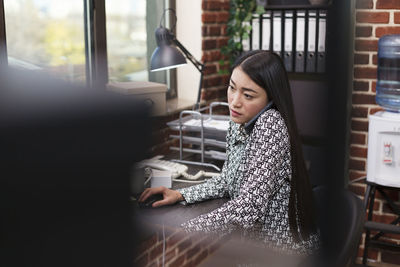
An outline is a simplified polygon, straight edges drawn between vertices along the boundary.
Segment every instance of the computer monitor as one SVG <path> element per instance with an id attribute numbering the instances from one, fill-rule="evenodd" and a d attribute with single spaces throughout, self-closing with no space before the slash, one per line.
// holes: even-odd
<path id="1" fill-rule="evenodd" d="M 129 180 L 130 170 L 133 163 L 145 157 L 150 129 L 147 117 L 149 111 L 141 103 L 132 98 L 109 92 L 72 85 L 62 81 L 45 77 L 36 73 L 6 70 L 1 72 L 0 109 L 0 222 L 0 262 L 6 266 L 131 266 L 134 239 L 129 202 Z"/>

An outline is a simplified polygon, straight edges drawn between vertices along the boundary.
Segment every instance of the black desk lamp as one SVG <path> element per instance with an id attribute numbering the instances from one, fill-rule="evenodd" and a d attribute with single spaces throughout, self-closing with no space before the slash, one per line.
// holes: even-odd
<path id="1" fill-rule="evenodd" d="M 175 36 L 172 32 L 176 24 L 177 19 L 176 14 L 174 9 L 169 8 L 165 10 L 162 16 L 159 27 L 156 29 L 155 34 L 157 45 L 157 47 L 154 51 L 151 57 L 151 65 L 150 70 L 155 71 L 164 70 L 178 67 L 187 63 L 185 57 L 193 64 L 200 73 L 200 80 L 197 99 L 195 109 L 198 109 L 200 105 L 201 89 L 202 89 L 203 73 L 204 65 L 193 57 L 193 55 L 177 40 Z M 173 12 L 175 17 L 175 23 L 172 28 L 172 30 L 169 30 L 161 25 L 163 19 L 167 11 Z M 183 57 L 182 52 L 184 55 Z"/>

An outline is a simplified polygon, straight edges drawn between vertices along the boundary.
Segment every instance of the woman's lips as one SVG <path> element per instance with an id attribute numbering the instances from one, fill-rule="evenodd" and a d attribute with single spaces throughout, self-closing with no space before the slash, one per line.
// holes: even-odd
<path id="1" fill-rule="evenodd" d="M 241 114 L 237 112 L 232 109 L 231 110 L 231 116 L 234 117 L 239 117 Z"/>

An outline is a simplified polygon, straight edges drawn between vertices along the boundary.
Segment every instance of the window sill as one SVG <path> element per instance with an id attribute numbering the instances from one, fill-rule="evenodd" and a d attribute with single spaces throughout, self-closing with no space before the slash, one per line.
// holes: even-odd
<path id="1" fill-rule="evenodd" d="M 171 99 L 167 100 L 166 107 L 167 105 L 167 110 L 165 115 L 170 115 L 178 113 L 184 110 L 192 110 L 194 105 L 196 104 L 196 103 L 190 100 L 185 99 L 173 98 L 175 99 Z M 204 101 L 200 102 L 203 103 Z"/>

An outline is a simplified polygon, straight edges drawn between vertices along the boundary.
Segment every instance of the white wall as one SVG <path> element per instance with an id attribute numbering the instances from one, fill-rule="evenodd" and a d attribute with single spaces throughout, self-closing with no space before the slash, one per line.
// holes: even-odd
<path id="1" fill-rule="evenodd" d="M 202 0 L 176 0 L 177 26 L 177 38 L 183 45 L 197 60 L 201 61 L 201 57 L 202 53 L 201 48 L 202 43 L 201 36 L 201 26 L 202 22 L 201 17 L 202 10 L 201 6 Z M 200 81 L 200 73 L 191 62 L 187 60 L 187 65 L 177 68 L 177 75 L 178 97 L 184 99 L 196 102 L 199 83 Z"/>

